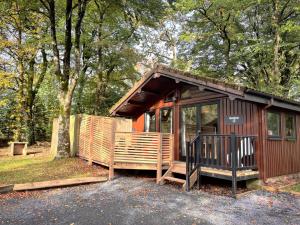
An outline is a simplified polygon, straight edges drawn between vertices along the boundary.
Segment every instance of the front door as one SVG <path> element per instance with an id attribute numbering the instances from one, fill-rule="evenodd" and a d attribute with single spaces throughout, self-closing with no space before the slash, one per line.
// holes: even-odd
<path id="1" fill-rule="evenodd" d="M 181 107 L 180 112 L 181 121 L 180 122 L 180 152 L 179 159 L 184 161 L 186 156 L 187 142 L 191 142 L 197 135 L 200 131 L 203 134 L 214 134 L 218 133 L 219 127 L 219 111 L 218 102 L 212 102 L 208 103 L 201 103 L 193 105 L 185 106 Z"/>

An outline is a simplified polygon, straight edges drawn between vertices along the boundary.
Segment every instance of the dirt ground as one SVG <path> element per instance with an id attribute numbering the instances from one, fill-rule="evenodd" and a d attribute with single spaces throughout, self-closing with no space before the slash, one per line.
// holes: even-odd
<path id="1" fill-rule="evenodd" d="M 285 193 L 273 193 L 262 191 L 257 191 L 249 193 L 237 200 L 226 196 L 214 195 L 202 191 L 194 190 L 188 193 L 181 191 L 176 185 L 156 185 L 154 178 L 138 178 L 131 176 L 125 176 L 123 175 L 109 182 L 84 186 L 71 187 L 62 189 L 45 190 L 38 192 L 30 192 L 11 195 L 2 195 L 0 199 L 0 224 L 98 224 L 108 224 L 112 225 L 119 224 L 188 224 L 192 225 L 201 224 L 293 224 L 300 224 L 300 199 Z"/>

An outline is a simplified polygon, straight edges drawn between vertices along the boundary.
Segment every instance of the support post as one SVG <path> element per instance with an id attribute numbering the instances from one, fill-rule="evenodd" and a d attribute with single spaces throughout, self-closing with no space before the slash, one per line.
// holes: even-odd
<path id="1" fill-rule="evenodd" d="M 190 150 L 190 142 L 187 142 L 186 145 L 186 191 L 189 192 L 190 188 L 190 172 L 189 168 L 190 152 L 191 148 Z"/>
<path id="2" fill-rule="evenodd" d="M 158 138 L 158 143 L 157 160 L 157 173 L 156 182 L 158 185 L 160 181 L 162 176 L 162 133 L 159 133 Z"/>
<path id="3" fill-rule="evenodd" d="M 27 154 L 27 152 L 28 142 L 24 142 L 24 147 L 22 153 L 23 156 L 26 156 Z"/>
<path id="4" fill-rule="evenodd" d="M 197 164 L 197 187 L 198 191 L 200 189 L 201 181 L 201 145 L 202 147 L 200 132 L 198 134 L 198 141 L 196 147 Z"/>
<path id="5" fill-rule="evenodd" d="M 170 136 L 170 166 L 172 166 L 174 162 L 174 145 L 175 147 L 174 142 L 174 135 L 172 134 L 170 134 L 169 138 Z"/>
<path id="6" fill-rule="evenodd" d="M 232 194 L 233 198 L 236 198 L 237 182 L 237 159 L 236 142 L 236 135 L 235 133 L 231 133 L 230 138 L 230 145 L 232 156 L 232 189 Z"/>
<path id="7" fill-rule="evenodd" d="M 115 143 L 116 127 L 116 123 L 115 119 L 112 119 L 111 137 L 110 152 L 109 170 L 109 180 L 112 180 L 114 176 L 114 149 Z"/>
<path id="8" fill-rule="evenodd" d="M 89 138 L 89 152 L 88 161 L 88 165 L 92 165 L 92 150 L 94 138 L 94 117 L 92 116 L 90 116 L 90 123 Z"/>

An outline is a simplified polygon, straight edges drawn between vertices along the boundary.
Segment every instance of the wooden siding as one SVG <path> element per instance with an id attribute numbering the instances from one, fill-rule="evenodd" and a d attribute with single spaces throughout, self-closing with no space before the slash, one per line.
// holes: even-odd
<path id="1" fill-rule="evenodd" d="M 225 134 L 229 134 L 232 132 L 234 132 L 239 135 L 258 135 L 259 128 L 258 123 L 258 109 L 257 105 L 252 103 L 240 100 L 234 100 L 232 101 L 227 98 L 223 98 L 220 102 L 220 133 Z M 240 125 L 231 125 L 225 124 L 224 120 L 225 116 L 231 116 L 234 115 L 238 115 L 243 116 L 244 120 L 244 123 Z"/>
<path id="2" fill-rule="evenodd" d="M 300 114 L 297 115 L 297 141 L 289 141 L 284 139 L 278 140 L 271 140 L 267 138 L 266 110 L 263 108 L 267 105 L 262 105 L 252 102 L 237 99 L 231 100 L 223 95 L 215 93 L 204 97 L 179 100 L 173 105 L 174 115 L 173 121 L 174 123 L 174 159 L 179 160 L 179 141 L 180 129 L 179 125 L 180 117 L 180 108 L 181 106 L 219 100 L 220 120 L 220 133 L 227 134 L 234 132 L 239 135 L 252 135 L 257 136 L 256 145 L 256 155 L 257 163 L 261 178 L 265 179 L 271 177 L 300 172 Z M 227 125 L 224 121 L 225 116 L 229 116 L 230 115 L 241 115 L 244 119 L 244 124 L 240 125 Z M 163 103 L 162 99 L 148 109 L 156 110 L 156 118 L 159 123 L 159 109 L 168 106 L 172 106 L 172 103 Z M 140 115 L 133 124 L 134 129 L 137 131 L 144 131 L 144 116 Z M 284 114 L 283 109 L 280 113 Z M 284 127 L 282 127 L 282 131 L 284 131 Z M 158 131 L 159 127 L 157 123 Z"/>
<path id="3" fill-rule="evenodd" d="M 265 142 L 265 178 L 269 178 L 271 177 L 284 175 L 296 173 L 300 173 L 300 117 L 299 113 L 296 117 L 296 140 L 289 140 L 285 139 L 284 135 L 283 135 L 285 127 L 284 122 L 284 114 L 289 112 L 287 111 L 281 111 L 281 122 L 282 120 L 281 127 L 282 135 L 281 139 L 277 140 L 267 138 L 266 131 L 267 133 L 267 129 L 264 130 L 266 139 Z M 265 122 L 265 128 L 268 126 Z"/>
<path id="4" fill-rule="evenodd" d="M 241 100 L 231 100 L 228 98 L 222 98 L 220 101 L 220 133 L 225 134 L 230 134 L 232 131 L 239 135 L 252 135 L 257 136 L 255 143 L 256 155 L 257 165 L 260 172 L 260 177 L 263 178 L 263 157 L 262 153 L 263 147 L 262 143 L 261 128 L 260 113 L 261 109 L 260 106 L 255 103 L 245 101 Z M 244 123 L 240 125 L 228 125 L 224 123 L 224 118 L 230 115 L 239 115 L 244 117 Z"/>

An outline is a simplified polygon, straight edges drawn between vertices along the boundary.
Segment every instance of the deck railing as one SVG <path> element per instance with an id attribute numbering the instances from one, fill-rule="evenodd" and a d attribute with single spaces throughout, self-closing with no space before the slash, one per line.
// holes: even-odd
<path id="1" fill-rule="evenodd" d="M 236 174 L 238 170 L 257 169 L 256 158 L 256 136 L 248 135 L 237 135 L 233 133 L 229 135 L 217 134 L 199 134 L 192 142 L 188 143 L 187 151 L 186 164 L 186 180 L 189 184 L 190 175 L 197 169 L 199 174 L 201 167 L 209 167 L 219 169 L 228 170 L 232 171 L 232 179 L 235 193 L 236 187 Z M 187 185 L 187 191 L 190 185 Z"/>
<path id="2" fill-rule="evenodd" d="M 256 167 L 255 153 L 256 145 L 256 137 L 247 135 L 245 136 L 241 136 L 233 134 L 229 135 L 209 134 L 199 135 L 199 145 L 198 149 L 200 150 L 200 162 L 201 166 L 206 166 L 215 168 L 219 169 L 232 170 L 233 166 L 235 166 L 237 170 L 255 169 Z M 236 161 L 234 163 L 234 156 L 236 157 Z"/>
<path id="3" fill-rule="evenodd" d="M 163 164 L 169 164 L 171 159 L 172 138 L 172 134 L 153 132 L 116 132 L 115 136 L 114 153 L 114 162 L 139 163 L 157 163 L 158 157 L 158 150 L 161 149 L 161 156 Z"/>
<path id="4" fill-rule="evenodd" d="M 158 183 L 162 175 L 162 169 L 164 165 L 170 165 L 173 160 L 173 135 L 168 133 L 148 132 L 116 132 L 115 137 L 114 148 L 112 160 L 113 160 L 112 165 L 118 163 L 135 164 L 138 168 L 138 165 L 143 165 L 147 164 L 151 165 L 151 168 L 155 168 L 157 171 L 157 181 Z"/>

